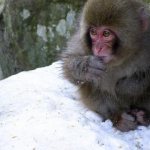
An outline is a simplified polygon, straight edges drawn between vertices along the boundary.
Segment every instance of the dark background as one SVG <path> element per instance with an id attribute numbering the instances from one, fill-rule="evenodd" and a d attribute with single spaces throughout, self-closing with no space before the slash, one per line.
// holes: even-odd
<path id="1" fill-rule="evenodd" d="M 24 70 L 30 70 L 39 67 L 50 65 L 53 61 L 57 60 L 57 56 L 61 51 L 65 49 L 66 43 L 73 31 L 76 26 L 77 19 L 85 0 L 80 1 L 68 0 L 8 0 L 4 0 L 0 5 L 3 9 L 0 10 L 0 80 L 2 77 L 4 78 L 17 73 Z"/>

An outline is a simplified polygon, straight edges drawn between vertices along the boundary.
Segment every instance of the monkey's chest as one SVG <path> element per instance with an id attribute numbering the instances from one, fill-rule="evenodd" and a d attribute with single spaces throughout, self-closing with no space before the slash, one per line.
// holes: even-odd
<path id="1" fill-rule="evenodd" d="M 149 75 L 145 75 L 141 74 L 139 75 L 135 74 L 129 77 L 123 76 L 125 77 L 120 77 L 115 74 L 108 75 L 103 77 L 103 79 L 101 83 L 101 86 L 102 90 L 106 91 L 111 94 L 113 95 L 125 97 L 131 97 L 133 98 L 150 95 L 150 77 Z"/>
<path id="2" fill-rule="evenodd" d="M 135 78 L 131 77 L 129 78 L 125 77 L 117 81 L 115 87 L 115 91 L 118 96 L 127 97 L 136 98 L 145 97 L 149 95 L 150 89 L 150 84 L 149 80 L 141 77 L 142 78 Z"/>

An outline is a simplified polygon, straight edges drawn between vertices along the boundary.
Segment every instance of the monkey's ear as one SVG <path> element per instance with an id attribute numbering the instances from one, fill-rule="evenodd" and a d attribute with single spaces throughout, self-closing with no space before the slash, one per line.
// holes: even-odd
<path id="1" fill-rule="evenodd" d="M 147 30 L 149 26 L 149 17 L 148 12 L 146 12 L 145 8 L 141 7 L 143 8 L 140 8 L 139 12 L 140 16 L 141 26 L 143 32 L 147 31 Z"/>

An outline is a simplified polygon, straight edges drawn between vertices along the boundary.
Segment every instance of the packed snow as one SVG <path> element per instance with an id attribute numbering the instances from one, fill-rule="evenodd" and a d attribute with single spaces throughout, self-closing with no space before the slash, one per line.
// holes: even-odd
<path id="1" fill-rule="evenodd" d="M 23 72 L 0 81 L 0 150 L 150 150 L 150 127 L 140 127 L 136 130 L 125 133 L 119 131 L 112 127 L 112 123 L 108 120 L 103 123 L 100 116 L 86 108 L 81 102 L 76 87 L 63 78 L 61 67 L 61 62 L 56 62 L 50 66 L 26 72 Z"/>

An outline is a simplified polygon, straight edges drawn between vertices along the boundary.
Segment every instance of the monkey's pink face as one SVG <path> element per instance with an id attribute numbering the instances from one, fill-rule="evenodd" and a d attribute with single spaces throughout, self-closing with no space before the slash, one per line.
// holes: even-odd
<path id="1" fill-rule="evenodd" d="M 106 27 L 91 27 L 89 33 L 90 33 L 90 37 L 92 41 L 92 50 L 94 55 L 99 57 L 103 58 L 104 62 L 107 63 L 111 61 L 114 57 L 113 52 L 114 45 L 117 39 L 117 37 L 115 33 L 113 31 Z"/>

